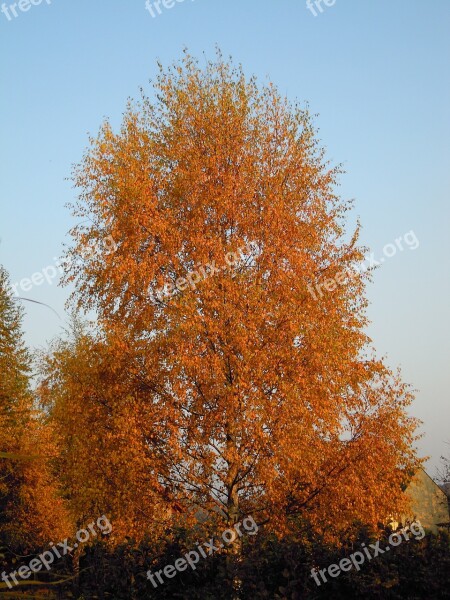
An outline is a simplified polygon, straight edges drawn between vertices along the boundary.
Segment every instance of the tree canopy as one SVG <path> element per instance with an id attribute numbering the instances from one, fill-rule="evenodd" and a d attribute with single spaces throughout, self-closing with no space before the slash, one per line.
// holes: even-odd
<path id="1" fill-rule="evenodd" d="M 357 270 L 365 251 L 358 244 L 358 231 L 345 231 L 350 203 L 337 196 L 339 169 L 328 164 L 309 111 L 283 99 L 273 85 L 263 86 L 220 57 L 201 68 L 187 53 L 181 62 L 159 72 L 153 95 L 128 104 L 119 132 L 106 121 L 73 174 L 80 195 L 73 212 L 83 220 L 72 231 L 74 243 L 67 256 L 69 268 L 65 283 L 74 282 L 73 303 L 79 308 L 96 311 L 99 320 L 94 332 L 50 359 L 44 388 L 60 433 L 64 455 L 76 452 L 80 460 L 66 462 L 72 498 L 88 497 L 89 503 L 108 498 L 122 531 L 139 535 L 140 521 L 127 518 L 118 506 L 124 501 L 130 516 L 163 502 L 169 516 L 177 505 L 188 515 L 191 507 L 200 507 L 210 515 L 222 515 L 229 524 L 250 513 L 279 533 L 300 522 L 331 536 L 350 529 L 355 521 L 375 524 L 403 506 L 402 486 L 419 462 L 414 447 L 416 421 L 405 412 L 412 397 L 407 385 L 376 356 L 367 334 L 365 282 L 368 275 Z M 334 277 L 340 283 L 317 299 L 308 287 Z M 115 241 L 115 252 L 107 251 L 101 242 L 109 235 Z"/>

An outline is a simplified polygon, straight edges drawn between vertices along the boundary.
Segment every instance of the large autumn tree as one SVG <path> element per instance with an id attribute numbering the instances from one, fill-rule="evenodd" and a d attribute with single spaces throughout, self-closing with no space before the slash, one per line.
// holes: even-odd
<path id="1" fill-rule="evenodd" d="M 365 250 L 357 245 L 358 233 L 344 230 L 349 205 L 335 193 L 339 170 L 326 162 L 309 112 L 283 99 L 273 85 L 262 87 L 220 57 L 202 69 L 187 53 L 182 62 L 159 72 L 153 97 L 129 104 L 118 133 L 106 121 L 73 175 L 80 194 L 74 213 L 83 220 L 73 231 L 74 245 L 68 254 L 70 266 L 67 281 L 75 283 L 74 301 L 80 308 L 97 311 L 100 334 L 121 351 L 132 386 L 135 416 L 130 415 L 129 443 L 144 449 L 149 470 L 171 500 L 224 515 L 230 524 L 249 512 L 280 531 L 297 515 L 320 531 L 344 531 L 356 520 L 374 524 L 401 508 L 404 478 L 418 463 L 413 447 L 416 423 L 405 413 L 411 397 L 405 384 L 376 357 L 366 333 L 365 275 L 356 270 Z M 339 283 L 320 295 L 311 293 L 311 287 L 336 277 Z M 115 252 L 105 251 L 101 240 L 111 235 L 117 247 Z"/>

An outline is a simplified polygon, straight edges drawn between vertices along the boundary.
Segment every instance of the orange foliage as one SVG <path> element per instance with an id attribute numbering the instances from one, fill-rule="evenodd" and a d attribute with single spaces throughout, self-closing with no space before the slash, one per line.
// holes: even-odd
<path id="1" fill-rule="evenodd" d="M 36 409 L 28 378 L 31 368 L 31 358 L 23 343 L 21 328 L 22 313 L 9 294 L 9 282 L 5 271 L 0 266 L 0 514 L 0 542 L 7 544 L 8 548 L 22 549 L 39 547 L 53 540 L 63 539 L 68 532 L 69 522 L 64 503 L 57 493 L 57 487 L 51 468 L 51 457 L 55 455 L 55 448 L 51 440 L 50 430 L 44 425 L 42 414 Z"/>
<path id="2" fill-rule="evenodd" d="M 182 64 L 161 72 L 156 84 L 157 103 L 146 98 L 127 107 L 121 130 L 115 134 L 107 121 L 74 174 L 81 195 L 75 211 L 84 222 L 73 230 L 75 245 L 68 255 L 83 262 L 73 262 L 67 280 L 76 282 L 75 304 L 98 312 L 100 329 L 105 332 L 92 347 L 80 342 L 55 405 L 56 417 L 64 426 L 66 456 L 75 462 L 69 488 L 85 499 L 78 508 L 85 512 L 115 489 L 113 503 L 125 531 L 137 517 L 135 506 L 150 511 L 163 485 L 167 501 L 224 513 L 229 523 L 250 512 L 282 532 L 296 515 L 320 531 L 340 532 L 357 520 L 374 524 L 400 508 L 405 474 L 419 463 L 413 448 L 416 422 L 405 414 L 411 398 L 406 386 L 373 353 L 365 331 L 365 275 L 353 271 L 365 251 L 357 246 L 358 230 L 348 237 L 343 225 L 349 206 L 334 193 L 338 170 L 327 165 L 308 112 L 283 100 L 272 85 L 261 89 L 239 70 L 220 60 L 203 70 L 187 55 Z M 200 284 L 168 299 L 153 292 L 205 265 L 224 266 L 226 254 L 251 243 L 253 248 L 231 269 L 218 269 Z M 317 301 L 308 291 L 308 286 L 344 272 L 348 279 Z M 116 242 L 117 252 L 107 254 L 97 242 L 109 234 Z M 82 251 L 88 242 L 97 249 L 87 258 Z M 108 362 L 104 380 L 99 364 Z"/>
<path id="3" fill-rule="evenodd" d="M 77 527 L 81 527 L 90 519 L 106 514 L 113 520 L 113 530 L 107 540 L 113 543 L 122 541 L 126 536 L 139 539 L 150 532 L 154 537 L 163 530 L 170 518 L 175 505 L 168 504 L 167 492 L 158 481 L 158 470 L 151 444 L 154 436 L 146 437 L 152 426 L 153 415 L 136 383 L 134 368 L 122 348 L 121 343 L 107 340 L 95 341 L 86 333 L 78 333 L 72 343 L 58 342 L 44 368 L 45 374 L 39 390 L 41 400 L 49 411 L 60 451 L 56 466 L 63 494 L 70 499 L 70 508 Z"/>

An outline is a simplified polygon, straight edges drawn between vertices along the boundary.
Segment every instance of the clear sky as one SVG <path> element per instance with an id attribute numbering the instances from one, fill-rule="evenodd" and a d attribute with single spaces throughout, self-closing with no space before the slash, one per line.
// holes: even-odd
<path id="1" fill-rule="evenodd" d="M 151 15 L 142 0 L 34 0 L 35 6 L 22 0 L 22 9 L 7 0 L 0 15 L 1 73 L 1 149 L 0 262 L 9 270 L 13 283 L 53 265 L 74 222 L 65 205 L 76 197 L 68 178 L 72 164 L 81 158 L 89 133 L 95 134 L 105 115 L 117 126 L 128 97 L 138 97 L 140 85 L 149 89 L 148 82 L 156 73 L 156 59 L 166 64 L 180 58 L 185 45 L 194 56 L 213 58 L 215 45 L 242 64 L 247 74 L 270 79 L 290 98 L 309 103 L 330 159 L 346 168 L 340 191 L 345 198 L 355 198 L 354 218 L 359 217 L 363 226 L 362 241 L 384 262 L 368 289 L 371 336 L 380 355 L 385 355 L 391 367 L 401 366 L 404 378 L 418 390 L 412 412 L 424 421 L 421 453 L 432 456 L 427 469 L 433 476 L 441 454 L 450 450 L 450 400 L 449 254 L 450 128 L 450 0 L 336 0 L 333 6 L 308 11 L 305 0 L 184 0 Z M 69 291 L 44 282 L 21 295 L 50 304 L 61 315 L 61 319 L 44 307 L 26 303 L 25 337 L 31 346 L 40 347 L 60 331 L 67 319 L 63 306 Z M 388 259 L 382 248 L 413 230 L 420 246 L 405 245 Z"/>

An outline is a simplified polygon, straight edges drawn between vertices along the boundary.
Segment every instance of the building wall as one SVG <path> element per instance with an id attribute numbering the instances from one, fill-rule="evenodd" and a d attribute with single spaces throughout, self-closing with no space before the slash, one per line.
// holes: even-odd
<path id="1" fill-rule="evenodd" d="M 438 529 L 437 524 L 442 523 L 448 523 L 450 519 L 448 498 L 439 486 L 420 468 L 405 492 L 411 500 L 411 514 L 403 518 L 402 521 L 408 519 L 412 521 L 414 519 L 418 520 L 424 528 L 436 533 Z"/>

